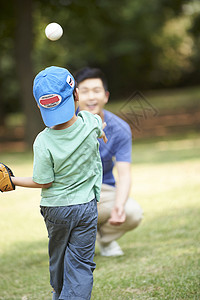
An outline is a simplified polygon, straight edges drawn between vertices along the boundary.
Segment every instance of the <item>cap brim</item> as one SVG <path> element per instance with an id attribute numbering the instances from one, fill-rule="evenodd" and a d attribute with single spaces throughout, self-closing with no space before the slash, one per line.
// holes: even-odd
<path id="1" fill-rule="evenodd" d="M 40 110 L 44 123 L 47 127 L 50 127 L 64 123 L 70 120 L 73 116 L 75 112 L 74 98 L 72 94 L 71 97 L 70 97 L 66 100 L 61 105 L 54 108 L 44 108 L 40 106 Z"/>

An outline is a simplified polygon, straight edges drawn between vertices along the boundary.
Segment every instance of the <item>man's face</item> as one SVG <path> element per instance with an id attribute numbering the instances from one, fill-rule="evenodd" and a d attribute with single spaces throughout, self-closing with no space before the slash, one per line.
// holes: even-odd
<path id="1" fill-rule="evenodd" d="M 104 87 L 103 86 L 102 80 L 98 78 L 94 78 L 90 79 L 87 79 L 78 84 L 79 92 L 79 106 L 80 110 L 86 110 L 94 114 L 99 114 L 101 115 L 103 107 L 107 103 L 109 96 L 109 92 L 105 91 Z"/>

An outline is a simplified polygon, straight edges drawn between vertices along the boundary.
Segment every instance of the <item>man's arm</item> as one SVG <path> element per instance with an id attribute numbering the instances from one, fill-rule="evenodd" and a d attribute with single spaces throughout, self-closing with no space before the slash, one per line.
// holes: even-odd
<path id="1" fill-rule="evenodd" d="M 51 181 L 51 183 L 43 184 L 39 184 L 33 181 L 32 177 L 11 177 L 13 184 L 17 186 L 32 188 L 47 188 L 51 187 L 52 183 Z"/>
<path id="2" fill-rule="evenodd" d="M 115 225 L 119 225 L 125 222 L 126 217 L 124 208 L 129 195 L 131 184 L 131 164 L 128 162 L 116 162 L 116 166 L 118 175 L 118 179 L 116 191 L 116 195 L 115 204 L 111 213 L 111 216 L 109 220 L 110 224 Z"/>

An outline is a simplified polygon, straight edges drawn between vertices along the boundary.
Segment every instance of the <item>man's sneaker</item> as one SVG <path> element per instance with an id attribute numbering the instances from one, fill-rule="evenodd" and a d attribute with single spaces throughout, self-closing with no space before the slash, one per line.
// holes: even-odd
<path id="1" fill-rule="evenodd" d="M 115 241 L 113 241 L 107 244 L 98 243 L 99 248 L 100 252 L 100 255 L 103 256 L 109 257 L 110 256 L 120 256 L 124 255 L 124 253 L 121 249 L 117 242 Z"/>

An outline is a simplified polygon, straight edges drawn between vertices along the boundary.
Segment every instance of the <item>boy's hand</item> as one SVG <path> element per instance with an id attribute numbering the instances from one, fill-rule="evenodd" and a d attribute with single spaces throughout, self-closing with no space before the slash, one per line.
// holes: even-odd
<path id="1" fill-rule="evenodd" d="M 12 175 L 14 177 L 12 170 L 2 163 L 0 163 L 0 190 L 1 192 L 5 192 L 15 190 L 15 186 L 12 181 L 11 178 Z"/>
<path id="2" fill-rule="evenodd" d="M 106 136 L 104 131 L 102 131 L 102 136 L 101 134 L 100 138 L 103 138 L 104 143 L 107 143 L 108 140 Z"/>
<path id="3" fill-rule="evenodd" d="M 107 125 L 107 123 L 105 122 L 103 122 L 102 127 L 103 130 Z"/>
<path id="4" fill-rule="evenodd" d="M 104 143 L 107 143 L 108 140 L 106 136 L 104 131 L 102 130 L 102 136 L 101 134 L 100 138 L 103 138 Z M 105 128 L 107 124 L 106 123 L 105 121 L 102 125 L 102 129 L 103 129 Z"/>

